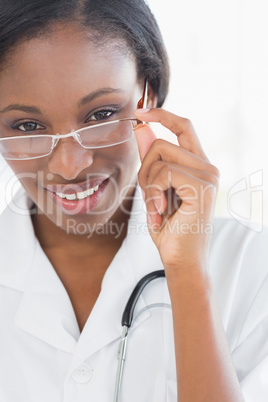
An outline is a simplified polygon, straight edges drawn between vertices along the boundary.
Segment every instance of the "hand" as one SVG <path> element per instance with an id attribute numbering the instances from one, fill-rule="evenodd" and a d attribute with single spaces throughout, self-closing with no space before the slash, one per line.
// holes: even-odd
<path id="1" fill-rule="evenodd" d="M 214 295 L 213 287 L 206 269 L 210 235 L 212 231 L 212 222 L 219 177 L 218 170 L 210 164 L 201 146 L 190 121 L 159 109 L 153 109 L 145 113 L 135 112 L 136 117 L 140 120 L 148 122 L 158 122 L 172 131 L 177 137 L 180 146 L 174 145 L 166 141 L 156 139 L 151 129 L 145 125 L 135 130 L 142 164 L 139 173 L 139 182 L 144 192 L 150 233 L 158 249 L 164 265 L 172 307 L 177 373 L 178 400 L 199 402 L 204 401 L 235 402 L 243 399 L 228 347 Z"/>
<path id="2" fill-rule="evenodd" d="M 152 109 L 148 111 L 138 110 L 134 112 L 138 119 L 147 122 L 159 122 L 177 136 L 179 146 L 170 143 L 161 139 L 157 139 L 148 125 L 139 126 L 135 131 L 142 164 L 138 176 L 140 185 L 145 194 L 145 200 L 147 208 L 147 221 L 151 236 L 159 251 L 161 258 L 166 269 L 182 269 L 186 267 L 206 266 L 210 235 L 212 231 L 213 214 L 218 186 L 219 174 L 218 169 L 210 163 L 203 150 L 192 125 L 188 119 L 179 117 L 162 109 Z"/>

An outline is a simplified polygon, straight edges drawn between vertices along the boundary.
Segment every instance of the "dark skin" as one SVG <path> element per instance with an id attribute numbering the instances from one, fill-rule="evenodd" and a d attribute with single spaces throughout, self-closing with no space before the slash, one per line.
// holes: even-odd
<path id="1" fill-rule="evenodd" d="M 82 330 L 99 294 L 103 276 L 121 245 L 126 234 L 128 221 L 132 203 L 131 198 L 135 190 L 137 168 L 139 161 L 137 146 L 134 139 L 124 144 L 101 150 L 84 150 L 72 137 L 60 141 L 51 155 L 40 159 L 8 162 L 15 173 L 21 175 L 21 182 L 28 194 L 37 206 L 38 212 L 32 218 L 37 238 L 67 291 L 73 306 L 80 330 Z M 133 111 L 142 95 L 143 86 L 137 78 L 135 63 L 131 56 L 119 51 L 112 39 L 106 47 L 99 50 L 88 39 L 84 32 L 71 26 L 64 27 L 56 26 L 52 37 L 37 39 L 24 43 L 13 53 L 6 68 L 0 75 L 0 110 L 6 110 L 0 114 L 1 130 L 10 135 L 23 135 L 28 123 L 32 122 L 37 124 L 36 129 L 29 134 L 37 133 L 62 134 L 84 127 L 90 119 L 99 117 L 95 112 L 113 108 L 119 109 L 111 114 L 111 120 L 134 116 Z M 96 178 L 100 174 L 109 177 L 109 183 L 93 213 L 73 215 L 66 213 L 47 197 L 47 186 L 53 185 L 59 186 L 60 190 L 73 184 L 79 186 L 87 182 L 88 178 Z M 103 234 L 94 233 L 89 227 L 82 235 L 72 234 L 72 230 L 68 230 L 68 223 L 70 219 L 75 221 L 75 225 L 105 226 L 106 222 L 116 224 L 120 229 L 120 233 L 116 236 L 108 230 Z M 32 106 L 38 110 L 34 112 L 14 107 L 11 111 L 9 105 L 21 105 Z M 18 130 L 11 128 L 13 121 L 22 121 Z M 98 94 L 92 100 L 92 94 Z M 122 195 L 120 201 L 117 194 Z"/>
<path id="2" fill-rule="evenodd" d="M 208 160 L 189 121 L 164 110 L 154 109 L 156 97 L 150 92 L 149 112 L 135 112 L 137 119 L 148 122 L 159 122 L 177 136 L 179 146 L 155 139 L 154 134 L 146 124 L 135 132 L 141 161 L 141 167 L 138 178 L 145 195 L 149 231 L 163 262 L 172 305 L 177 372 L 178 400 L 185 402 L 237 402 L 243 400 L 228 348 L 217 305 L 207 270 L 210 232 L 192 232 L 191 227 L 201 221 L 211 226 L 218 183 L 219 172 Z M 129 214 L 123 210 L 123 202 L 133 195 L 138 157 L 137 146 L 130 141 L 119 148 L 115 147 L 101 150 L 85 150 L 72 138 L 65 138 L 60 141 L 50 156 L 30 161 L 9 161 L 10 165 L 38 209 L 33 221 L 38 239 L 70 296 L 81 331 L 100 291 L 101 282 L 104 274 L 126 235 L 124 230 L 117 239 L 113 235 L 101 236 L 89 229 L 83 236 L 75 235 L 67 230 L 70 216 L 77 224 L 104 225 L 110 222 L 127 225 Z M 135 62 L 130 52 L 122 51 L 122 42 L 107 41 L 105 46 L 98 50 L 78 27 L 70 25 L 55 26 L 54 34 L 21 44 L 11 55 L 9 63 L 0 75 L 0 131 L 14 136 L 25 132 L 24 122 L 36 122 L 35 132 L 64 134 L 84 126 L 89 116 L 94 116 L 96 111 L 109 105 L 120 105 L 120 110 L 113 114 L 113 118 L 131 117 L 142 92 L 142 85 L 138 80 Z M 89 176 L 95 178 L 98 173 L 109 178 L 109 182 L 94 210 L 95 213 L 73 215 L 61 210 L 58 204 L 47 200 L 47 185 L 52 183 L 61 191 L 71 185 L 84 186 Z M 180 208 L 167 212 L 166 190 L 172 188 L 181 201 Z M 32 105 L 39 110 L 32 111 L 10 108 L 12 104 Z M 111 93 L 103 95 L 103 88 L 113 88 Z M 170 232 L 169 228 L 177 224 L 180 230 Z M 87 97 L 98 91 L 99 95 L 92 100 Z M 14 129 L 12 122 L 20 120 L 20 126 Z M 118 196 L 112 183 L 120 190 Z M 126 208 L 131 207 L 131 199 Z"/>
<path id="3" fill-rule="evenodd" d="M 110 234 L 92 234 L 90 240 L 85 236 L 79 236 L 72 234 L 63 237 L 62 229 L 55 225 L 43 215 L 37 219 L 37 215 L 33 215 L 32 219 L 36 235 L 42 247 L 62 282 L 71 300 L 80 331 L 82 331 L 84 326 L 101 290 L 101 282 L 106 271 L 120 247 L 126 235 L 127 230 L 128 214 L 120 214 L 117 220 L 115 215 L 112 219 L 117 222 L 122 228 L 122 232 L 117 236 Z M 132 202 L 131 201 L 124 207 L 130 211 Z M 103 247 L 105 247 L 105 253 L 99 251 Z M 47 236 L 48 232 L 51 235 Z"/>

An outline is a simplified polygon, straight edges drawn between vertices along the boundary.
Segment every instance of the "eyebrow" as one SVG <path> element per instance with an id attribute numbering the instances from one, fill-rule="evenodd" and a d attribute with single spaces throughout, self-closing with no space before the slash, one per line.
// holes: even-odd
<path id="1" fill-rule="evenodd" d="M 0 113 L 4 113 L 10 111 L 22 111 L 28 113 L 41 114 L 41 110 L 36 107 L 32 106 L 23 105 L 19 104 L 12 104 L 8 106 L 7 107 L 0 111 Z"/>
<path id="2" fill-rule="evenodd" d="M 104 95 L 116 93 L 124 93 L 125 91 L 121 89 L 106 87 L 108 88 L 103 88 L 95 91 L 87 95 L 81 99 L 78 103 L 78 107 L 80 107 L 86 104 L 91 102 L 96 99 Z"/>
<path id="3" fill-rule="evenodd" d="M 86 104 L 91 102 L 96 99 L 104 95 L 115 93 L 122 93 L 126 91 L 120 89 L 107 87 L 108 88 L 103 88 L 95 91 L 87 95 L 81 99 L 78 103 L 78 107 L 80 107 Z M 22 111 L 27 113 L 42 114 L 41 110 L 38 108 L 34 106 L 30 106 L 18 104 L 12 104 L 1 110 L 0 109 L 0 113 L 4 113 L 10 111 Z"/>

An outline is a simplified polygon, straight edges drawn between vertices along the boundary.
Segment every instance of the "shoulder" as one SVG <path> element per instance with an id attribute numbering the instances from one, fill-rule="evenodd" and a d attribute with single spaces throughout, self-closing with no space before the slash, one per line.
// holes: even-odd
<path id="1" fill-rule="evenodd" d="M 236 221 L 232 219 L 222 218 L 216 218 L 215 220 L 213 234 L 211 244 L 211 259 L 222 257 L 226 261 L 233 262 L 233 263 L 246 257 L 249 261 L 254 256 L 256 262 L 261 262 L 268 261 L 267 259 L 263 261 L 263 257 L 268 257 L 268 228 L 253 224 L 249 225 L 246 223 Z"/>
<path id="2" fill-rule="evenodd" d="M 225 283 L 228 278 L 232 278 L 232 283 L 242 281 L 244 283 L 250 281 L 252 286 L 255 284 L 265 280 L 268 275 L 268 229 L 265 227 L 260 230 L 259 226 L 252 225 L 248 227 L 232 219 L 219 218 L 215 220 L 213 236 L 212 237 L 210 255 L 210 272 L 216 281 L 224 281 Z"/>
<path id="3" fill-rule="evenodd" d="M 268 345 L 267 341 L 268 333 L 268 230 L 259 226 L 243 224 L 230 219 L 216 219 L 214 229 L 214 233 L 211 246 L 210 270 L 213 280 L 216 297 L 219 304 L 229 346 L 232 353 L 232 358 L 244 395 L 250 398 L 258 390 L 261 400 L 266 400 L 267 388 L 263 379 L 267 370 Z"/>
<path id="4" fill-rule="evenodd" d="M 268 232 L 267 227 L 258 232 L 255 225 L 248 227 L 231 219 L 216 219 L 214 227 L 214 232 L 211 244 L 210 261 L 209 269 L 222 317 L 231 350 L 243 340 L 268 314 Z"/>

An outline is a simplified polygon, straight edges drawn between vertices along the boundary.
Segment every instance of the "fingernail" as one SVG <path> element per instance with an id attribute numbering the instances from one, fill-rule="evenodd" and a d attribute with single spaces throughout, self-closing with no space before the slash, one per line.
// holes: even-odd
<path id="1" fill-rule="evenodd" d="M 138 109 L 134 112 L 142 114 L 149 112 L 151 109 L 144 109 L 140 108 L 142 109 Z"/>
<path id="2" fill-rule="evenodd" d="M 158 231 L 160 227 L 160 224 L 155 222 L 156 223 L 153 223 L 152 218 L 148 213 L 147 219 L 148 227 L 148 229 L 153 232 L 156 231 Z"/>
<path id="3" fill-rule="evenodd" d="M 152 223 L 152 219 L 150 215 L 151 214 L 147 214 L 147 217 L 148 223 L 151 227 L 152 225 L 153 221 Z"/>
<path id="4" fill-rule="evenodd" d="M 145 126 L 145 123 L 143 122 L 139 122 L 139 123 L 136 127 L 135 126 L 133 130 L 136 132 L 137 131 Z"/>

